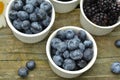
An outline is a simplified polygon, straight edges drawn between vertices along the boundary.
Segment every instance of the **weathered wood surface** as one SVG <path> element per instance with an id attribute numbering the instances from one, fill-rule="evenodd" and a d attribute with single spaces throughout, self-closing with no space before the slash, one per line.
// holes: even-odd
<path id="1" fill-rule="evenodd" d="M 18 67 L 25 66 L 25 64 L 29 59 L 33 59 L 35 60 L 37 64 L 37 68 L 33 71 L 30 72 L 28 78 L 23 79 L 25 80 L 67 80 L 69 79 L 64 79 L 58 76 L 54 73 L 53 72 L 49 66 L 45 50 L 46 42 L 48 38 L 48 37 L 44 40 L 41 42 L 34 44 L 27 44 L 23 43 L 16 39 L 9 28 L 7 27 L 8 28 L 1 29 L 0 32 L 0 80 L 23 80 L 17 74 Z M 69 80 L 120 80 L 120 75 L 115 75 L 111 73 L 110 68 L 111 63 L 112 63 L 115 61 L 120 61 L 120 49 L 119 49 L 114 46 L 114 42 L 116 39 L 120 39 L 120 27 L 116 27 L 114 31 L 109 34 L 105 36 L 97 37 L 94 36 L 95 39 L 97 43 L 98 49 L 98 56 L 96 61 L 93 67 L 88 71 L 82 75 L 76 78 Z M 51 33 L 55 30 L 61 27 L 66 26 L 72 25 L 73 26 L 80 26 L 79 15 L 80 14 L 79 9 L 77 9 L 67 14 L 56 14 L 56 19 L 54 24 L 50 33 Z"/>

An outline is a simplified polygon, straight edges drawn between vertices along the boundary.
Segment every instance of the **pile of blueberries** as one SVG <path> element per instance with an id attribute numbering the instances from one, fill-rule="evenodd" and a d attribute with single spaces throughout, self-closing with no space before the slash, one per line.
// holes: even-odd
<path id="1" fill-rule="evenodd" d="M 51 41 L 51 55 L 53 60 L 56 65 L 66 70 L 71 71 L 79 70 L 85 67 L 90 62 L 93 57 L 94 54 L 92 53 L 94 53 L 93 48 L 93 42 L 90 40 L 88 38 L 86 34 L 87 33 L 82 30 L 80 30 L 77 32 L 71 29 L 67 29 L 65 30 L 59 30 L 56 35 Z"/>
<path id="2" fill-rule="evenodd" d="M 33 70 L 36 66 L 36 64 L 34 60 L 30 60 L 26 63 L 26 67 L 20 67 L 18 70 L 18 74 L 19 76 L 24 78 L 27 77 L 27 76 L 29 72 L 29 70 Z"/>
<path id="3" fill-rule="evenodd" d="M 9 17 L 14 27 L 19 31 L 26 34 L 34 34 L 38 33 L 42 31 L 50 24 L 51 20 L 52 8 L 51 4 L 47 1 L 43 0 L 15 0 L 13 4 L 10 6 L 12 6 L 10 11 L 9 13 Z"/>

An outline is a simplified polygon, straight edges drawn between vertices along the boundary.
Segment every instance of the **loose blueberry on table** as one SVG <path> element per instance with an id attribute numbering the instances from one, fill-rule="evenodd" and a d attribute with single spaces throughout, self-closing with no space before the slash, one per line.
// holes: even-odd
<path id="1" fill-rule="evenodd" d="M 115 24 L 115 22 L 116 24 L 120 15 L 120 2 L 117 0 L 84 0 L 83 9 L 85 13 L 85 14 L 89 20 L 90 20 L 94 23 L 100 26 L 110 26 Z"/>
<path id="2" fill-rule="evenodd" d="M 56 34 L 56 35 L 51 41 L 51 56 L 55 64 L 60 67 L 66 70 L 72 71 L 79 70 L 87 66 L 87 65 L 91 60 L 93 57 L 93 43 L 92 41 L 88 39 L 88 37 L 84 31 L 82 30 L 81 30 L 77 32 L 73 31 L 75 30 L 69 29 L 65 29 L 67 30 L 59 30 Z"/>
<path id="3" fill-rule="evenodd" d="M 21 32 L 27 34 L 35 34 L 40 32 L 47 28 L 51 21 L 52 10 L 52 6 L 51 5 L 48 1 L 42 0 L 15 0 L 11 6 L 12 6 L 12 8 L 9 12 L 9 17 L 11 21 L 11 22 L 16 29 Z"/>
<path id="4" fill-rule="evenodd" d="M 120 74 L 120 62 L 114 62 L 111 66 L 111 71 L 116 74 Z"/>
<path id="5" fill-rule="evenodd" d="M 19 67 L 18 74 L 19 76 L 24 78 L 27 77 L 28 73 L 28 69 L 25 67 L 21 67 L 20 69 Z"/>

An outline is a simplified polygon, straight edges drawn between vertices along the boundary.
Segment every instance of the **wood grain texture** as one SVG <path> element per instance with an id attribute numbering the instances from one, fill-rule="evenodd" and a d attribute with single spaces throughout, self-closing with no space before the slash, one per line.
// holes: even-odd
<path id="1" fill-rule="evenodd" d="M 26 44 L 21 42 L 17 39 L 14 36 L 9 28 L 8 27 L 0 30 L 0 80 L 69 80 L 67 79 L 65 79 L 58 76 L 54 73 L 53 72 L 49 66 L 45 50 L 46 42 L 49 36 L 42 41 L 38 43 L 32 44 Z M 120 27 L 116 27 L 114 31 L 109 34 L 105 36 L 101 36 L 97 37 L 98 36 L 93 36 L 97 43 L 98 49 L 98 56 L 96 61 L 93 67 L 85 73 L 82 75 L 78 77 L 73 79 L 69 79 L 70 80 L 120 80 L 120 76 L 118 75 L 114 75 L 110 70 L 110 65 L 115 61 L 120 61 L 120 49 L 116 48 L 114 45 L 115 40 L 120 39 Z M 66 14 L 56 14 L 56 19 L 51 31 L 50 34 L 55 30 L 61 27 L 65 26 L 69 26 L 69 25 L 73 26 L 77 26 L 81 27 L 80 24 L 79 16 L 80 14 L 79 9 L 78 9 Z M 37 68 L 35 70 L 30 72 L 28 78 L 23 79 L 18 76 L 17 73 L 18 68 L 22 66 L 25 66 L 25 64 L 29 59 L 33 59 L 35 60 L 37 64 Z"/>

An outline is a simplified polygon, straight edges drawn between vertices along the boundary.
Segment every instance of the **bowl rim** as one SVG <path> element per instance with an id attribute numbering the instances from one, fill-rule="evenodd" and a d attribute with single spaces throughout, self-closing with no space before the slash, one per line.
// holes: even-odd
<path id="1" fill-rule="evenodd" d="M 96 27 L 100 28 L 107 29 L 113 28 L 119 25 L 120 25 L 120 21 L 118 19 L 118 22 L 110 26 L 100 26 L 96 24 L 89 20 L 85 14 L 83 9 L 84 1 L 85 0 L 80 0 L 80 9 L 81 13 L 86 20 L 91 24 Z"/>
<path id="2" fill-rule="evenodd" d="M 48 0 L 44 0 L 47 1 L 52 5 L 52 12 L 51 17 L 52 15 L 51 21 L 47 28 L 40 32 L 35 34 L 26 34 L 21 32 L 16 29 L 15 28 L 11 22 L 9 18 L 9 13 L 11 6 L 15 0 L 11 0 L 8 5 L 6 9 L 5 16 L 7 23 L 11 30 L 16 33 L 22 36 L 27 37 L 34 37 L 39 36 L 46 33 L 48 31 L 49 31 L 53 24 L 55 20 L 55 12 L 53 4 Z"/>
<path id="3" fill-rule="evenodd" d="M 50 65 L 51 63 L 52 65 L 53 66 L 58 70 L 64 73 L 71 74 L 80 74 L 88 70 L 92 67 L 96 60 L 97 56 L 97 46 L 95 41 L 90 33 L 89 33 L 85 30 L 79 27 L 73 26 L 65 26 L 63 27 L 62 27 L 56 30 L 52 33 L 48 39 L 47 43 L 46 44 L 46 51 L 47 57 L 49 61 Z M 52 59 L 51 55 L 50 54 L 50 44 L 52 39 L 56 34 L 59 30 L 65 30 L 66 29 L 72 29 L 77 30 L 81 30 L 85 31 L 88 36 L 89 39 L 93 41 L 93 44 L 94 48 L 93 46 L 94 51 L 94 55 L 92 59 L 88 64 L 87 66 L 82 69 L 75 71 L 71 71 L 65 70 L 56 65 Z"/>
<path id="4" fill-rule="evenodd" d="M 65 2 L 63 1 L 55 0 L 51 0 L 57 3 L 64 4 L 68 4 L 73 3 L 79 1 L 77 0 L 73 0 Z"/>

